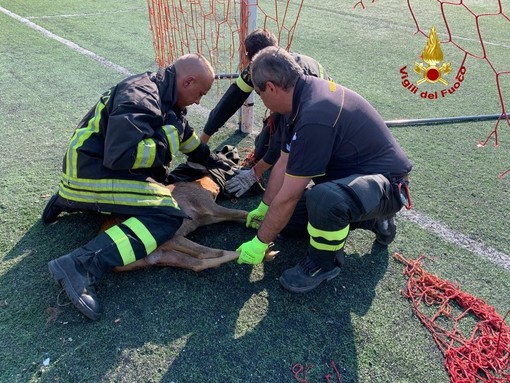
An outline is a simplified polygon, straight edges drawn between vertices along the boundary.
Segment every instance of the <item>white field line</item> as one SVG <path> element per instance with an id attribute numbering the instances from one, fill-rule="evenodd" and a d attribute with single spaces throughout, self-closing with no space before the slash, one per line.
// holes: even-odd
<path id="1" fill-rule="evenodd" d="M 408 220 L 433 233 L 443 239 L 478 255 L 486 258 L 490 260 L 494 263 L 510 271 L 510 256 L 478 241 L 476 241 L 461 233 L 457 232 L 438 222 L 420 213 L 413 211 L 402 211 L 398 216 L 402 218 Z M 127 75 L 132 75 L 127 69 L 89 51 L 66 39 L 62 38 L 26 19 L 0 7 L 0 11 L 7 15 L 12 17 L 29 27 L 42 33 L 46 36 L 62 43 L 68 47 L 80 53 L 89 57 L 107 67 L 111 68 L 120 73 Z M 209 114 L 209 110 L 199 105 L 196 105 L 192 108 L 199 113 L 205 115 Z"/>
<path id="2" fill-rule="evenodd" d="M 23 17 L 20 16 L 0 6 L 0 11 L 5 14 L 19 21 L 23 24 L 41 33 L 47 37 L 51 38 L 63 44 L 79 53 L 89 57 L 105 66 L 113 69 L 120 73 L 128 76 L 133 74 L 129 70 L 108 60 L 103 57 L 96 54 L 86 49 L 85 49 L 74 43 L 57 35 L 56 35 Z"/>
<path id="3" fill-rule="evenodd" d="M 510 271 L 510 256 L 487 245 L 480 241 L 475 240 L 436 221 L 420 213 L 413 210 L 407 210 L 403 209 L 398 215 L 400 217 L 417 224 L 421 227 L 433 233 L 442 239 L 454 244 L 469 251 L 486 258 L 509 271 Z"/>
<path id="4" fill-rule="evenodd" d="M 101 16 L 106 14 L 108 15 L 118 13 L 126 13 L 141 12 L 145 12 L 147 8 L 135 8 L 131 9 L 126 9 L 122 10 L 110 11 L 106 13 L 104 12 L 87 13 L 79 14 L 81 13 L 75 14 L 62 14 L 54 15 L 32 16 L 25 17 L 30 20 L 41 19 L 64 18 L 72 18 L 79 17 L 81 18 L 86 17 Z"/>
<path id="5" fill-rule="evenodd" d="M 377 19 L 376 21 L 387 26 L 391 29 L 397 29 L 409 31 L 409 32 L 414 34 L 416 32 L 416 28 L 413 24 L 412 28 L 411 26 L 394 23 L 389 22 L 385 20 Z M 361 16 L 355 15 L 351 15 L 341 11 L 338 11 L 333 13 L 335 13 L 340 15 L 345 18 L 348 18 L 357 22 L 359 22 L 361 18 L 367 23 L 373 23 L 374 20 L 367 17 L 366 19 Z M 471 42 L 475 42 L 480 43 L 479 38 L 465 37 L 460 36 L 456 35 L 451 35 L 453 40 L 463 40 Z M 313 3 L 310 2 L 311 5 L 304 5 L 305 8 L 307 8 L 318 11 L 332 12 L 323 7 L 317 6 Z M 493 42 L 484 40 L 485 45 L 491 45 L 506 48 L 510 48 L 510 45 L 506 44 L 502 42 Z M 445 33 L 438 33 L 438 35 L 446 38 L 450 37 Z"/>

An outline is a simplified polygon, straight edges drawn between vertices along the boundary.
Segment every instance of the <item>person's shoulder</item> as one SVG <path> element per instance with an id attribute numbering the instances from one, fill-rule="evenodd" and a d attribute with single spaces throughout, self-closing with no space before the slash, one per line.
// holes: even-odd
<path id="1" fill-rule="evenodd" d="M 143 72 L 145 73 L 136 74 L 128 77 L 121 81 L 117 85 L 117 89 L 122 90 L 136 88 L 147 88 L 145 87 L 155 88 L 156 86 L 155 82 L 153 81 L 152 72 Z"/>

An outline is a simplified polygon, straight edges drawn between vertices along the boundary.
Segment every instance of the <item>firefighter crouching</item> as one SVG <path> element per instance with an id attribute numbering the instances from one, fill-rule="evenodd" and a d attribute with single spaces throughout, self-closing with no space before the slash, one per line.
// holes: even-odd
<path id="1" fill-rule="evenodd" d="M 100 278 L 115 267 L 129 264 L 146 256 L 174 235 L 185 217 L 168 189 L 164 187 L 171 160 L 179 151 L 187 155 L 191 161 L 207 165 L 220 161 L 199 138 L 186 120 L 186 107 L 194 103 L 198 104 L 203 96 L 209 91 L 214 80 L 214 72 L 209 62 L 202 55 L 188 54 L 178 58 L 173 64 L 156 72 L 148 72 L 132 76 L 122 81 L 103 94 L 97 103 L 80 122 L 71 139 L 63 160 L 63 169 L 58 193 L 50 199 L 42 215 L 44 223 L 53 223 L 62 211 L 92 210 L 96 212 L 126 215 L 130 218 L 100 234 L 88 243 L 72 252 L 49 262 L 48 267 L 53 278 L 62 286 L 76 308 L 90 319 L 95 320 L 101 316 L 102 309 L 94 287 Z"/>
<path id="2" fill-rule="evenodd" d="M 281 154 L 271 173 L 267 189 L 259 206 L 248 214 L 247 226 L 259 229 L 253 239 L 240 245 L 239 263 L 257 264 L 261 262 L 265 251 L 278 234 L 290 229 L 307 233 L 309 237 L 309 244 L 305 255 L 297 265 L 283 272 L 279 283 L 291 292 L 305 292 L 314 289 L 322 282 L 335 278 L 344 264 L 344 246 L 351 228 L 364 228 L 376 233 L 376 242 L 383 246 L 390 244 L 397 233 L 393 216 L 404 206 L 403 190 L 407 190 L 407 176 L 413 166 L 387 127 L 379 113 L 363 98 L 352 90 L 331 81 L 303 75 L 303 70 L 285 50 L 274 47 L 268 47 L 259 52 L 251 63 L 251 77 L 256 91 L 270 110 L 285 116 L 286 124 L 282 138 Z M 309 188 L 310 181 L 315 184 Z"/>

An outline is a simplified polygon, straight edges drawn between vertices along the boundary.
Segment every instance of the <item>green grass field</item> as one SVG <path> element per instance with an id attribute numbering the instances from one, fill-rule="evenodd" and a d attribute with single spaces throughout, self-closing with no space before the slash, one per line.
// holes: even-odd
<path id="1" fill-rule="evenodd" d="M 47 262 L 76 248 L 93 238 L 100 224 L 97 216 L 86 214 L 65 215 L 54 225 L 44 226 L 39 218 L 49 196 L 57 190 L 62 157 L 74 128 L 102 92 L 129 74 L 156 69 L 147 13 L 147 3 L 142 0 L 69 2 L 59 0 L 30 2 L 0 0 L 0 6 L 0 270 L 0 382 L 295 382 L 291 369 L 296 363 L 312 367 L 307 375 L 308 382 L 323 382 L 327 373 L 335 377 L 330 361 L 338 365 L 344 383 L 386 382 L 391 383 L 449 382 L 442 354 L 401 293 L 406 283 L 402 265 L 389 256 L 395 251 L 413 259 L 425 253 L 424 269 L 442 278 L 460 283 L 463 290 L 483 299 L 503 316 L 510 307 L 510 242 L 507 235 L 510 216 L 510 174 L 500 179 L 497 175 L 510 168 L 510 129 L 504 120 L 499 127 L 499 148 L 492 139 L 483 149 L 476 146 L 494 130 L 495 121 L 393 128 L 393 133 L 414 163 L 411 182 L 414 209 L 397 216 L 398 236 L 386 251 L 373 245 L 373 233 L 354 231 L 347 244 L 347 266 L 341 276 L 306 295 L 293 295 L 279 287 L 278 276 L 297 262 L 307 244 L 307 240 L 279 241 L 276 247 L 281 252 L 273 262 L 254 267 L 232 263 L 200 273 L 168 268 L 107 275 L 99 284 L 99 295 L 105 311 L 101 321 L 89 321 L 68 304 L 48 273 Z M 497 77 L 487 60 L 468 56 L 465 78 L 454 93 L 434 100 L 419 97 L 421 91 L 433 92 L 446 87 L 440 84 L 422 84 L 417 95 L 402 86 L 401 69 L 405 66 L 413 83 L 419 78 L 412 70 L 425 46 L 427 38 L 418 33 L 405 1 L 394 0 L 365 1 L 366 9 L 353 8 L 355 1 L 306 1 L 291 49 L 317 58 L 336 81 L 357 91 L 372 103 L 386 120 L 493 114 L 501 113 L 496 80 L 510 109 L 510 74 Z M 480 45 L 473 15 L 464 7 L 446 6 L 448 24 L 460 47 L 479 56 L 484 48 L 493 68 L 499 72 L 510 71 L 510 23 L 502 15 L 478 18 L 485 45 Z M 204 244 L 233 250 L 255 233 L 237 224 L 222 224 L 200 229 L 190 237 Z M 437 1 L 411 1 L 416 17 L 426 34 L 434 24 L 443 42 L 446 31 Z M 238 133 L 234 123 L 213 137 L 212 148 L 234 143 L 245 153 L 255 137 Z M 198 132 L 227 83 L 215 86 L 199 108 L 192 107 L 188 117 Z M 452 84 L 464 55 L 454 44 L 442 44 L 444 55 L 454 70 L 444 77 Z M 497 1 L 468 1 L 476 14 L 497 12 Z M 252 197 L 233 202 L 220 200 L 225 206 L 253 209 L 260 199 Z M 257 99 L 257 122 L 265 112 Z M 510 16 L 510 4 L 502 9 Z"/>

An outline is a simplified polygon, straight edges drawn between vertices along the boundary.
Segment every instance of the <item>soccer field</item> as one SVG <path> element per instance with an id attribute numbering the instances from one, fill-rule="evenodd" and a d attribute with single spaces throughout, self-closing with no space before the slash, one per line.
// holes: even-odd
<path id="1" fill-rule="evenodd" d="M 386 382 L 413 383 L 450 381 L 443 356 L 430 333 L 413 312 L 410 303 L 401 293 L 407 284 L 403 265 L 390 256 L 396 252 L 411 260 L 424 254 L 424 269 L 488 303 L 503 317 L 510 308 L 510 242 L 507 235 L 510 216 L 510 175 L 497 177 L 510 168 L 510 127 L 506 120 L 391 127 L 392 132 L 412 161 L 411 188 L 414 208 L 397 215 L 398 236 L 386 251 L 373 245 L 373 233 L 355 230 L 346 242 L 347 265 L 339 277 L 304 295 L 294 295 L 280 288 L 277 277 L 300 259 L 308 240 L 278 241 L 275 248 L 281 252 L 273 262 L 253 267 L 234 263 L 200 273 L 170 268 L 106 275 L 98 286 L 105 313 L 100 321 L 90 322 L 68 304 L 48 273 L 47 262 L 90 241 L 101 225 L 96 215 L 70 213 L 51 226 L 44 226 L 39 217 L 49 197 L 57 191 L 62 158 L 75 126 L 104 91 L 130 74 L 156 69 L 146 2 L 140 0 L 72 2 L 59 0 L 30 2 L 0 0 L 0 259 L 0 382 L 295 382 L 292 367 L 299 363 L 304 368 L 299 377 L 310 382 L 337 381 L 336 367 L 344 383 Z M 360 93 L 377 108 L 386 121 L 489 115 L 498 115 L 510 108 L 510 4 L 493 0 L 465 0 L 461 6 L 432 0 L 402 1 L 398 0 L 356 1 L 305 1 L 290 49 L 320 60 L 333 80 Z M 205 245 L 232 250 L 253 237 L 254 231 L 230 222 L 199 229 L 190 238 Z M 254 135 L 238 133 L 235 118 L 211 140 L 212 149 L 233 143 L 245 155 L 266 111 L 256 96 Z M 437 66 L 441 82 L 421 82 L 429 65 L 422 54 L 434 25 L 444 58 Z M 191 124 L 199 133 L 209 113 L 229 83 L 222 79 L 188 115 Z M 260 197 L 247 197 L 238 201 L 220 200 L 222 205 L 250 210 L 257 206 Z M 461 327 L 469 337 L 476 319 L 470 314 Z M 414 71 L 416 63 L 421 64 L 422 74 Z M 260 5 L 271 6 L 273 2 L 259 0 Z"/>

